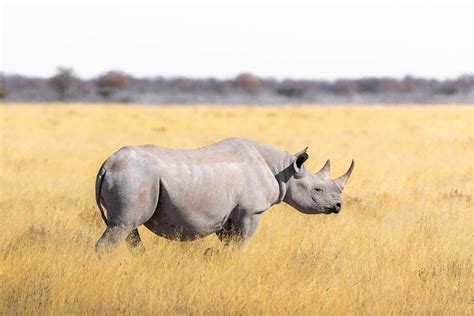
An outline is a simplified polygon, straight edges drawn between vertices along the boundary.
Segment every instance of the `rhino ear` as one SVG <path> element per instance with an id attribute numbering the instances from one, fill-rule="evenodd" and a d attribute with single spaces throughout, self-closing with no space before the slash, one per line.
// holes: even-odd
<path id="1" fill-rule="evenodd" d="M 309 156 L 308 157 L 307 151 L 308 147 L 306 147 L 306 148 L 302 150 L 294 155 L 293 167 L 295 171 L 295 175 L 300 175 L 301 177 L 303 170 L 303 163 L 307 160 Z"/>

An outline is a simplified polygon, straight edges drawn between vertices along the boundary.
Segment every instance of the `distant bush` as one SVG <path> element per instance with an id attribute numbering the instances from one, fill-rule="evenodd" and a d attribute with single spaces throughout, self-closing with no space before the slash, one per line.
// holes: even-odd
<path id="1" fill-rule="evenodd" d="M 51 87 L 55 90 L 58 96 L 59 100 L 63 101 L 67 99 L 70 91 L 74 84 L 75 79 L 73 75 L 73 68 L 59 67 L 57 71 L 56 75 L 49 79 L 49 83 Z"/>
<path id="2" fill-rule="evenodd" d="M 454 86 L 448 85 L 444 85 L 446 86 L 441 86 L 440 88 L 436 90 L 437 93 L 445 95 L 453 95 L 458 93 L 458 89 Z"/>
<path id="3" fill-rule="evenodd" d="M 119 72 L 111 71 L 102 76 L 98 78 L 96 84 L 97 92 L 104 100 L 108 100 L 111 96 L 121 89 L 127 88 L 128 84 L 128 77 L 124 74 Z"/>
<path id="4" fill-rule="evenodd" d="M 8 96 L 9 92 L 9 91 L 8 87 L 4 84 L 0 84 L 0 99 L 4 99 Z"/>
<path id="5" fill-rule="evenodd" d="M 174 84 L 178 90 L 188 92 L 193 90 L 194 86 L 194 81 L 190 79 L 184 78 L 178 78 L 174 83 Z"/>
<path id="6" fill-rule="evenodd" d="M 258 91 L 261 85 L 261 80 L 257 77 L 251 74 L 247 73 L 245 73 L 238 75 L 234 80 L 234 86 L 237 88 L 249 93 L 254 93 Z"/>
<path id="7" fill-rule="evenodd" d="M 304 87 L 300 84 L 292 82 L 288 82 L 290 83 L 285 83 L 280 87 L 276 89 L 276 93 L 280 95 L 284 96 L 288 98 L 301 98 L 304 93 Z"/>

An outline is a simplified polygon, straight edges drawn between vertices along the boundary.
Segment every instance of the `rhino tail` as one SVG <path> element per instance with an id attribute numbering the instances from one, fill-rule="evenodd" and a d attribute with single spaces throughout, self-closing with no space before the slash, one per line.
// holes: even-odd
<path id="1" fill-rule="evenodd" d="M 100 197 L 103 180 L 106 173 L 106 170 L 103 165 L 102 165 L 97 175 L 96 182 L 95 193 L 96 199 L 96 203 L 100 211 L 101 215 L 102 218 L 106 225 L 108 225 L 108 220 L 105 214 L 102 206 L 100 201 Z"/>

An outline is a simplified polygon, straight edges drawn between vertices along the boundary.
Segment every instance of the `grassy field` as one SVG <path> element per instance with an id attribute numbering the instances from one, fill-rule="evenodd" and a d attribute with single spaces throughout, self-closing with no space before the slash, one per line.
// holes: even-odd
<path id="1" fill-rule="evenodd" d="M 473 107 L 449 106 L 327 106 L 319 107 L 303 106 L 261 107 L 239 106 L 168 106 L 164 107 L 79 105 L 5 105 L 1 106 L 0 205 L 0 314 L 40 314 L 83 313 L 208 314 L 407 314 L 416 313 L 473 314 L 472 268 L 474 117 Z M 327 158 L 331 158 L 334 177 L 346 171 L 352 157 L 356 160 L 356 167 L 343 195 L 345 204 L 340 215 L 303 215 L 285 204 L 277 205 L 264 214 L 256 234 L 244 250 L 226 249 L 210 256 L 202 255 L 207 247 L 222 248 L 216 236 L 211 236 L 195 242 L 183 243 L 165 240 L 152 234 L 145 228 L 139 228 L 147 251 L 142 255 L 132 254 L 123 246 L 113 253 L 99 258 L 94 251 L 94 244 L 105 228 L 94 202 L 95 174 L 104 159 L 123 145 L 152 143 L 179 148 L 191 148 L 205 145 L 230 136 L 244 136 L 272 144 L 294 153 L 309 145 L 308 167 L 317 172 Z"/>

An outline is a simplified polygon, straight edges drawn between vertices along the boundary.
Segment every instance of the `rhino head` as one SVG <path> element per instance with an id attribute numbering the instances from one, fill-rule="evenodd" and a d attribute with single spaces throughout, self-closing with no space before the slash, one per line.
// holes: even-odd
<path id="1" fill-rule="evenodd" d="M 328 160 L 319 172 L 313 173 L 309 172 L 303 163 L 308 159 L 307 147 L 293 156 L 293 161 L 290 167 L 291 176 L 287 179 L 286 186 L 286 194 L 282 200 L 303 213 L 312 214 L 324 214 L 337 213 L 341 210 L 342 204 L 341 193 L 351 174 L 354 167 L 354 161 L 353 159 L 347 172 L 343 175 L 335 179 L 330 179 L 330 161 Z"/>

